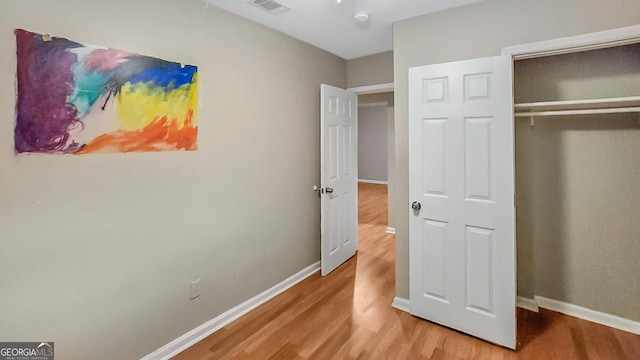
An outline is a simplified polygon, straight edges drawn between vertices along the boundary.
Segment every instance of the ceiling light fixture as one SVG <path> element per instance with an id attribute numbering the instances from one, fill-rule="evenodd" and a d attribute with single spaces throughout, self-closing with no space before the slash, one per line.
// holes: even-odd
<path id="1" fill-rule="evenodd" d="M 369 15 L 367 12 L 363 11 L 359 11 L 354 15 L 354 19 L 355 21 L 360 23 L 367 22 L 369 19 Z"/>

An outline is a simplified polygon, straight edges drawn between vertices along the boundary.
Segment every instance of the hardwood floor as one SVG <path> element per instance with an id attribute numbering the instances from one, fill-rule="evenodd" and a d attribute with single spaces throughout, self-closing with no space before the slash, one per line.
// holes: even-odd
<path id="1" fill-rule="evenodd" d="M 326 277 L 322 277 L 317 273 L 198 343 L 174 358 L 179 360 L 198 359 L 418 359 L 590 359 L 640 359 L 640 336 L 542 309 L 539 314 L 518 308 L 518 350 L 514 351 L 497 346 L 412 316 L 389 306 L 394 298 L 395 260 L 394 236 L 386 233 L 386 185 L 361 184 L 359 188 L 360 204 L 359 251 L 354 257 Z"/>

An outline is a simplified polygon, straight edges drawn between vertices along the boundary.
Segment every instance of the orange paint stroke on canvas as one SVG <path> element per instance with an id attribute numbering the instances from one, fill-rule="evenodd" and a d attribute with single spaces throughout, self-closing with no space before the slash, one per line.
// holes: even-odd
<path id="1" fill-rule="evenodd" d="M 169 120 L 167 116 L 157 117 L 150 123 L 141 130 L 129 131 L 120 130 L 112 133 L 102 135 L 96 138 L 74 154 L 83 154 L 95 152 L 123 152 L 146 151 L 159 151 L 175 149 L 193 150 L 197 150 L 197 126 L 192 125 L 193 110 L 189 110 L 187 117 L 184 121 L 183 127 L 179 127 L 180 121 L 176 119 Z"/>

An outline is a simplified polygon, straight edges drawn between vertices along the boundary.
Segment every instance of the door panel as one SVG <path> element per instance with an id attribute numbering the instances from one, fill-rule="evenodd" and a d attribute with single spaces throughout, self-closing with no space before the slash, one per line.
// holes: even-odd
<path id="1" fill-rule="evenodd" d="M 324 276 L 332 271 L 355 254 L 358 245 L 357 230 L 358 223 L 357 196 L 357 96 L 352 92 L 326 85 L 321 85 L 321 235 L 321 272 Z"/>
<path id="2" fill-rule="evenodd" d="M 470 226 L 466 226 L 465 243 L 466 279 L 466 307 L 471 310 L 479 311 L 484 314 L 493 315 L 494 311 L 493 298 L 494 294 L 493 291 L 494 287 L 492 283 L 494 279 L 492 269 L 494 249 L 492 250 L 494 230 L 490 229 L 486 229 Z"/>
<path id="3" fill-rule="evenodd" d="M 446 196 L 445 185 L 445 130 L 445 126 L 447 119 L 425 119 L 423 123 L 424 151 L 423 149 L 424 159 L 424 193 L 429 195 Z"/>
<path id="4" fill-rule="evenodd" d="M 421 203 L 421 210 L 410 210 L 410 307 L 413 314 L 511 348 L 515 348 L 515 236 L 513 134 L 512 65 L 510 57 L 495 57 L 412 68 L 409 74 L 409 125 L 410 199 Z"/>
<path id="5" fill-rule="evenodd" d="M 492 178 L 494 177 L 492 140 L 491 138 L 493 117 L 482 117 L 480 118 L 465 118 L 465 182 L 466 200 L 470 200 L 493 201 L 493 185 Z"/>
<path id="6" fill-rule="evenodd" d="M 432 220 L 426 219 L 423 223 L 424 227 L 423 254 L 425 260 L 424 267 L 425 276 L 424 291 L 423 295 L 448 304 L 449 302 L 447 291 L 446 267 L 447 233 L 448 231 L 446 222 Z"/>

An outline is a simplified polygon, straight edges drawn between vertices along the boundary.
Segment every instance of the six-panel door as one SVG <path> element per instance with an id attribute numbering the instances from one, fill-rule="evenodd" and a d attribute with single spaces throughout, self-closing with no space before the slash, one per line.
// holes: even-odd
<path id="1" fill-rule="evenodd" d="M 410 200 L 422 203 L 419 211 L 410 209 L 410 311 L 418 316 L 511 348 L 515 348 L 516 331 L 515 304 L 515 237 L 512 78 L 512 60 L 505 56 L 410 68 L 409 79 Z"/>
<path id="2" fill-rule="evenodd" d="M 352 92 L 326 85 L 321 85 L 321 185 L 324 190 L 321 202 L 321 275 L 326 275 L 355 254 L 358 246 L 357 165 L 357 96 Z"/>

